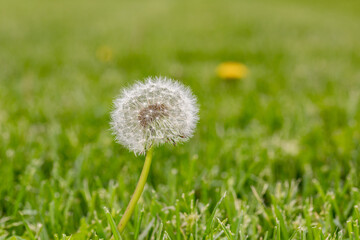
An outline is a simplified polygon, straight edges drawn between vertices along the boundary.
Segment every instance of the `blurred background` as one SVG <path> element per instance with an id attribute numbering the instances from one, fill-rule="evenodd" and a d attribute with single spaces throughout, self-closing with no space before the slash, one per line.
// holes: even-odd
<path id="1" fill-rule="evenodd" d="M 108 238 L 111 234 L 103 208 L 108 207 L 116 222 L 132 193 L 142 167 L 143 158 L 135 156 L 113 140 L 109 124 L 112 101 L 119 93 L 120 89 L 146 77 L 161 75 L 177 79 L 192 88 L 200 104 L 200 120 L 194 139 L 176 147 L 164 146 L 157 149 L 145 192 L 124 239 L 135 239 L 137 222 L 143 239 L 164 235 L 164 231 L 173 239 L 207 236 L 212 211 L 224 192 L 229 193 L 216 214 L 233 233 L 239 228 L 254 239 L 276 232 L 279 216 L 271 210 L 278 205 L 284 217 L 281 236 L 285 238 L 302 231 L 314 235 L 312 227 L 320 227 L 325 234 L 347 232 L 346 221 L 355 214 L 354 207 L 360 200 L 359 188 L 360 97 L 360 2 L 356 0 L 338 1 L 295 1 L 276 0 L 232 1 L 228 0 L 172 1 L 159 0 L 151 1 L 49 1 L 41 0 L 27 1 L 14 0 L 2 2 L 0 9 L 0 239 L 15 235 L 28 239 L 54 239 L 54 234 L 72 236 L 76 239 Z M 226 69 L 226 62 L 241 63 L 247 74 Z M 139 224 L 140 209 L 144 209 L 143 222 Z M 227 70 L 235 72 L 235 77 L 226 77 Z M 217 232 L 221 232 L 220 226 L 210 225 Z M 311 207 L 312 215 L 303 214 Z"/>

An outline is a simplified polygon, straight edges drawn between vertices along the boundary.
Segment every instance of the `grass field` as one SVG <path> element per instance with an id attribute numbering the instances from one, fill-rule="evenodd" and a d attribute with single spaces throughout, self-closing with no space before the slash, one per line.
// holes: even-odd
<path id="1" fill-rule="evenodd" d="M 192 88 L 200 103 L 200 120 L 195 135 L 189 142 L 175 147 L 168 145 L 157 148 L 145 190 L 132 218 L 122 235 L 123 239 L 326 239 L 360 239 L 360 40 L 360 2 L 356 0 L 338 1 L 288 1 L 276 0 L 232 1 L 228 0 L 176 1 L 84 1 L 6 0 L 0 9 L 0 239 L 109 239 L 112 234 L 108 219 L 118 222 L 133 192 L 145 158 L 137 157 L 114 141 L 109 125 L 112 102 L 123 87 L 149 76 L 161 75 L 178 79 Z M 216 66 L 225 61 L 238 61 L 247 65 L 251 74 L 245 79 L 238 81 L 223 81 L 215 75 Z"/>

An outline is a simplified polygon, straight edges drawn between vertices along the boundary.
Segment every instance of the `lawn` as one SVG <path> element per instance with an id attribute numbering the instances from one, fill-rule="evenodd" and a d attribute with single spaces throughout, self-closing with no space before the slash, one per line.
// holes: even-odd
<path id="1" fill-rule="evenodd" d="M 360 4 L 358 0 L 334 1 L 295 1 L 275 0 L 233 1 L 229 0 L 139 1 L 88 1 L 4 0 L 0 9 L 0 239 L 111 239 L 110 223 L 119 221 L 133 192 L 143 165 L 144 156 L 136 156 L 114 141 L 109 124 L 113 101 L 122 88 L 146 77 L 160 75 L 178 79 L 193 90 L 200 106 L 200 119 L 194 137 L 188 142 L 177 146 L 165 145 L 155 149 L 147 185 L 131 219 L 122 235 L 122 239 L 311 239 L 360 239 L 360 30 Z M 250 71 L 249 77 L 239 80 L 223 80 L 216 76 L 216 66 L 225 61 L 243 62 Z"/>

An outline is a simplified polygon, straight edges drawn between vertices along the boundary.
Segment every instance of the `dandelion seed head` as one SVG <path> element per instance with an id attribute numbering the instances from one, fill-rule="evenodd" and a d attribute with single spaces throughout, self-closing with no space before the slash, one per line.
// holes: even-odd
<path id="1" fill-rule="evenodd" d="M 114 102 L 115 108 L 111 114 L 111 126 L 118 142 L 128 148 L 136 154 L 142 154 L 153 145 L 159 145 L 167 142 L 174 144 L 187 141 L 193 135 L 198 119 L 198 108 L 195 97 L 189 88 L 176 81 L 162 77 L 156 77 L 154 78 L 148 78 L 143 82 L 138 82 L 129 88 L 123 90 L 119 97 Z"/>

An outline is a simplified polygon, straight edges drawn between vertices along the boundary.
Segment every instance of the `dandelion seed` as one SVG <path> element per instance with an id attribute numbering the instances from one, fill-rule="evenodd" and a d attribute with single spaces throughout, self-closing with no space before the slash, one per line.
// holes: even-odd
<path id="1" fill-rule="evenodd" d="M 148 78 L 144 83 L 139 82 L 129 88 L 124 90 L 119 97 L 114 101 L 115 109 L 111 115 L 112 120 L 111 124 L 117 140 L 121 144 L 128 148 L 136 154 L 145 153 L 150 146 L 163 144 L 169 140 L 173 143 L 184 142 L 188 140 L 192 135 L 198 120 L 198 108 L 196 103 L 196 99 L 189 89 L 178 82 L 165 78 L 157 77 L 155 78 Z"/>

